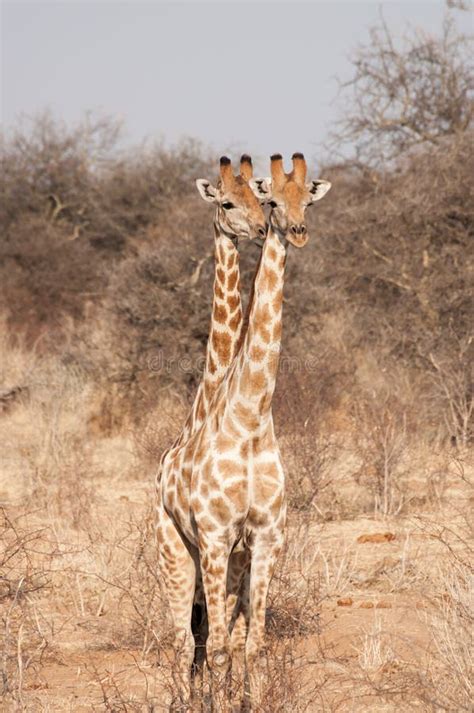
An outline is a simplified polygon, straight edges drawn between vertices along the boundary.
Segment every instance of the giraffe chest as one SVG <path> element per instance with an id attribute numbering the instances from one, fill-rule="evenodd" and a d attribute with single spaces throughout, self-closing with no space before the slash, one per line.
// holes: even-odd
<path id="1" fill-rule="evenodd" d="M 224 539 L 233 546 L 247 534 L 258 528 L 272 527 L 284 520 L 285 503 L 284 490 L 284 475 L 276 442 L 267 439 L 265 448 L 255 442 L 228 438 L 219 434 L 199 440 L 196 444 L 179 449 L 164 465 L 162 483 L 164 506 L 181 531 L 191 543 L 197 545 L 202 533 L 206 533 L 206 537 Z"/>

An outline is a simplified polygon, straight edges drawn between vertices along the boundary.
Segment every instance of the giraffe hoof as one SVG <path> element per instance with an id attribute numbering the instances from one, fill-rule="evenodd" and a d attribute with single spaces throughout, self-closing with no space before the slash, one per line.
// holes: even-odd
<path id="1" fill-rule="evenodd" d="M 211 657 L 211 669 L 218 671 L 225 671 L 230 668 L 231 659 L 229 654 L 226 649 L 222 649 L 213 653 Z"/>
<path id="2" fill-rule="evenodd" d="M 221 667 L 226 663 L 227 658 L 226 654 L 221 653 L 215 656 L 213 661 L 216 666 Z"/>

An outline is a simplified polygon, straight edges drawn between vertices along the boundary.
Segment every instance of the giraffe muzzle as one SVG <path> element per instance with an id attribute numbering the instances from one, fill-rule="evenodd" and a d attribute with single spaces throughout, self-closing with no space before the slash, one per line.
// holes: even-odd
<path id="1" fill-rule="evenodd" d="M 307 244 L 308 239 L 308 235 L 307 228 L 305 224 L 301 223 L 302 224 L 293 224 L 291 225 L 286 237 L 288 241 L 294 246 L 298 248 L 302 247 Z"/>
<path id="2" fill-rule="evenodd" d="M 253 235 L 251 236 L 251 240 L 257 244 L 257 245 L 262 246 L 266 238 L 267 233 L 267 229 L 265 225 L 260 225 L 255 228 Z"/>

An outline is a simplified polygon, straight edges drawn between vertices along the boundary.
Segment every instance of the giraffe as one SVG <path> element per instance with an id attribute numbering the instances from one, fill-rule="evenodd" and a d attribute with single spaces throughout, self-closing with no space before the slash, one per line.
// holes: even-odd
<path id="1" fill-rule="evenodd" d="M 284 274 L 288 244 L 301 248 L 309 241 L 304 219 L 306 207 L 322 197 L 331 188 L 328 181 L 306 181 L 306 164 L 302 154 L 293 154 L 293 172 L 285 175 L 281 156 L 277 154 L 271 158 L 271 180 L 251 179 L 251 185 L 271 206 L 269 226 L 256 276 L 248 327 L 238 354 L 214 395 L 206 420 L 183 447 L 177 449 L 163 465 L 156 506 L 168 515 L 170 522 L 161 534 L 165 581 L 170 590 L 182 644 L 181 683 L 187 696 L 186 670 L 191 663 L 194 647 L 189 624 L 196 573 L 200 568 L 206 600 L 209 628 L 206 648 L 208 665 L 219 687 L 225 680 L 231 664 L 231 644 L 227 598 L 233 555 L 243 554 L 239 563 L 247 630 L 245 656 L 252 702 L 258 704 L 259 693 L 258 656 L 263 646 L 266 598 L 275 563 L 283 543 L 286 512 L 284 474 L 274 430 L 271 408 L 279 360 Z M 169 539 L 173 539 L 174 549 L 171 553 Z"/>
<path id="2" fill-rule="evenodd" d="M 213 221 L 215 244 L 215 271 L 211 325 L 207 345 L 205 367 L 191 410 L 179 435 L 171 447 L 162 455 L 161 464 L 177 449 L 183 446 L 204 421 L 212 398 L 234 357 L 241 340 L 244 322 L 242 308 L 238 244 L 239 240 L 258 240 L 259 246 L 266 235 L 266 220 L 260 203 L 254 192 L 258 190 L 248 186 L 253 174 L 251 157 L 245 154 L 240 158 L 240 175 L 234 175 L 230 159 L 224 156 L 220 160 L 220 174 L 216 188 L 206 179 L 196 179 L 196 185 L 202 198 L 216 207 Z M 203 590 L 198 577 L 196 583 L 195 602 L 201 610 L 199 614 L 202 619 L 205 613 Z M 165 511 L 158 511 L 157 534 L 167 528 L 171 531 L 172 526 Z M 177 543 L 179 548 L 182 544 L 171 536 L 167 543 Z"/>
<path id="3" fill-rule="evenodd" d="M 205 367 L 190 413 L 174 446 L 186 442 L 194 431 L 198 429 L 205 419 L 212 397 L 233 360 L 241 337 L 243 320 L 239 266 L 238 240 L 264 239 L 266 235 L 266 219 L 260 203 L 248 183 L 253 177 L 252 159 L 244 153 L 240 160 L 240 175 L 234 176 L 230 159 L 224 155 L 220 160 L 220 177 L 216 188 L 207 179 L 197 179 L 196 184 L 201 197 L 207 202 L 215 205 L 214 227 L 215 247 L 215 274 L 213 290 L 213 304 L 210 330 L 207 345 Z"/>

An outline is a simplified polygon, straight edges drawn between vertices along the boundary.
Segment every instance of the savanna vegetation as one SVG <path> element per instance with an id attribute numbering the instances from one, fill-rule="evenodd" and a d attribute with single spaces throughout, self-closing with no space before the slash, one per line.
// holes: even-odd
<path id="1" fill-rule="evenodd" d="M 328 149 L 312 169 L 334 183 L 331 193 L 307 215 L 311 238 L 304 254 L 290 253 L 285 290 L 283 351 L 274 414 L 287 473 L 290 510 L 288 543 L 272 585 L 268 615 L 268 691 L 264 711 L 469 711 L 472 704 L 472 539 L 473 347 L 473 75 L 467 43 L 448 19 L 438 40 L 413 33 L 400 47 L 383 23 L 372 31 L 371 42 L 354 54 L 354 78 L 344 89 L 352 99 Z M 194 178 L 216 174 L 216 157 L 194 140 L 169 148 L 157 144 L 121 149 L 119 127 L 111 120 L 86 119 L 73 128 L 44 115 L 3 136 L 0 217 L 0 425 L 1 463 L 0 614 L 0 688 L 6 710 L 45 711 L 164 711 L 174 686 L 169 621 L 157 571 L 153 536 L 152 485 L 159 454 L 181 427 L 199 379 L 209 326 L 213 264 L 212 214 L 195 189 Z M 259 254 L 251 244 L 242 246 L 243 285 L 249 289 Z"/>

